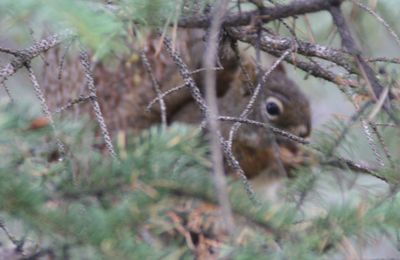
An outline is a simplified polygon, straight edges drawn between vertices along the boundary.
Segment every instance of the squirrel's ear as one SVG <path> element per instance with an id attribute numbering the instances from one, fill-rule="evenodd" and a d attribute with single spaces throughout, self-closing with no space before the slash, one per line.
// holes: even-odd
<path id="1" fill-rule="evenodd" d="M 240 70 L 238 70 L 239 79 L 242 83 L 240 88 L 242 96 L 246 96 L 251 95 L 252 91 L 250 86 L 251 84 L 255 84 L 257 82 L 256 65 L 251 60 L 247 58 L 248 59 L 243 58 L 245 59 L 242 59 L 242 66 Z M 243 68 L 246 71 L 242 71 Z M 251 83 L 249 86 L 249 80 Z"/>
<path id="2" fill-rule="evenodd" d="M 283 62 L 279 63 L 275 70 L 280 72 L 286 75 L 286 70 L 283 64 L 281 63 Z"/>
<path id="3" fill-rule="evenodd" d="M 257 81 L 256 66 L 256 64 L 250 60 L 248 59 L 243 62 L 243 67 L 247 72 L 247 73 L 252 81 L 255 82 Z M 274 71 L 277 72 L 279 72 L 286 75 L 287 74 L 286 71 L 285 66 L 281 63 L 279 63 L 277 67 L 276 67 Z M 244 75 L 240 76 L 243 77 L 243 76 Z M 243 74 L 242 72 L 241 74 Z M 242 79 L 243 81 L 243 78 Z"/>
<path id="4" fill-rule="evenodd" d="M 249 80 L 249 78 L 252 82 L 256 82 L 257 80 L 256 65 L 249 59 L 244 60 L 243 58 L 242 63 L 242 68 L 246 71 L 241 71 L 240 74 L 240 79 L 243 81 Z"/>

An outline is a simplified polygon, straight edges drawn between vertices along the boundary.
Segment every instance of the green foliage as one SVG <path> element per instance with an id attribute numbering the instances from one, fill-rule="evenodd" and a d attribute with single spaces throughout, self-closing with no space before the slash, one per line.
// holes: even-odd
<path id="1" fill-rule="evenodd" d="M 67 29 L 71 29 L 79 35 L 81 41 L 88 46 L 94 49 L 97 55 L 101 56 L 108 52 L 114 48 L 121 47 L 122 42 L 116 41 L 118 35 L 123 33 L 123 24 L 113 13 L 97 8 L 95 3 L 87 1 L 40 0 L 40 1 L 35 0 L 17 1 L 6 0 L 0 2 L 0 14 L 4 17 L 2 18 L 8 25 L 5 29 L 9 28 L 13 30 L 9 32 L 13 37 L 13 32 L 20 36 L 19 30 L 14 31 L 16 27 L 27 31 L 31 29 L 39 35 L 50 32 L 37 31 L 45 25 L 52 32 L 59 32 Z"/>
<path id="2" fill-rule="evenodd" d="M 68 130 L 69 136 L 62 137 L 69 147 L 69 154 L 63 162 L 53 161 L 51 156 L 57 147 L 51 142 L 51 129 L 29 130 L 29 122 L 34 116 L 23 112 L 25 108 L 9 107 L 1 109 L 0 116 L 0 157 L 0 214 L 8 219 L 18 220 L 24 226 L 25 234 L 35 235 L 43 243 L 38 246 L 51 248 L 60 258 L 67 247 L 70 256 L 94 259 L 158 258 L 191 255 L 184 238 L 176 234 L 175 227 L 168 216 L 168 212 L 175 212 L 182 201 L 204 201 L 211 204 L 215 202 L 214 187 L 209 174 L 208 150 L 198 131 L 183 125 L 175 125 L 164 131 L 157 127 L 145 131 L 139 136 L 128 139 L 127 145 L 119 145 L 120 163 L 108 159 L 90 147 L 95 141 L 92 129 L 82 122 L 60 122 L 59 125 Z M 272 259 L 308 259 L 332 254 L 343 240 L 376 235 L 383 231 L 387 234 L 394 234 L 400 227 L 398 215 L 400 197 L 396 194 L 389 199 L 382 197 L 370 198 L 359 202 L 351 200 L 342 204 L 324 204 L 324 214 L 304 214 L 298 209 L 299 201 L 288 202 L 284 205 L 266 203 L 260 209 L 251 204 L 241 184 L 236 181 L 230 182 L 230 198 L 236 218 L 237 233 L 248 233 L 246 242 L 222 240 L 221 256 L 239 259 L 252 259 L 268 256 Z M 310 175 L 309 170 L 305 169 L 299 173 L 299 178 L 293 180 L 288 191 L 294 198 L 303 194 L 309 195 L 309 191 L 321 177 L 321 173 Z M 182 213 L 181 217 L 185 218 L 189 216 Z"/>
<path id="3" fill-rule="evenodd" d="M 79 152 L 71 151 L 71 158 L 62 162 L 48 162 L 49 157 L 54 151 L 54 146 L 47 146 L 45 153 L 39 149 L 49 129 L 37 131 L 28 130 L 29 118 L 23 117 L 21 113 L 9 108 L 0 114 L 1 128 L 2 158 L 10 158 L 0 162 L 0 211 L 21 220 L 29 230 L 36 230 L 45 237 L 51 238 L 55 246 L 69 244 L 74 245 L 74 251 L 80 252 L 88 246 L 94 248 L 97 256 L 122 258 L 157 257 L 167 254 L 169 250 L 153 251 L 138 238 L 140 226 L 147 221 L 153 209 L 164 197 L 164 188 L 160 188 L 148 194 L 140 188 L 147 187 L 152 190 L 149 185 L 158 185 L 168 187 L 179 180 L 188 188 L 199 185 L 210 186 L 205 155 L 206 150 L 196 133 L 183 126 L 177 126 L 163 133 L 156 129 L 151 130 L 140 137 L 132 140 L 133 150 L 126 151 L 128 155 L 121 163 L 106 160 L 94 151 L 88 151 L 89 147 Z M 81 172 L 79 177 L 76 172 L 84 161 L 88 163 L 86 172 Z M 82 125 L 78 124 L 72 133 L 82 133 Z M 189 174 L 195 177 L 190 182 L 181 176 Z M 167 175 L 176 164 L 176 174 Z M 80 137 L 86 138 L 92 134 L 88 131 Z M 74 160 L 79 156 L 79 162 Z M 78 150 L 78 146 L 72 148 Z M 85 153 L 87 158 L 83 158 Z"/>
<path id="4" fill-rule="evenodd" d="M 79 36 L 79 40 L 94 51 L 94 55 L 95 59 L 103 58 L 112 52 L 123 50 L 126 43 L 124 36 L 129 35 L 132 31 L 132 24 L 136 26 L 134 29 L 139 35 L 141 30 L 146 30 L 148 26 L 157 27 L 176 22 L 182 12 L 183 4 L 182 0 L 171 1 L 155 0 L 150 1 L 144 0 L 125 0 L 121 1 L 115 6 L 107 7 L 103 1 L 87 1 L 75 0 L 71 1 L 57 0 L 26 0 L 22 1 L 4 0 L 0 2 L 0 31 L 2 34 L 7 33 L 9 37 L 18 38 L 21 42 L 32 41 L 29 37 L 25 39 L 20 39 L 21 35 L 25 35 L 29 36 L 29 30 L 33 30 L 40 38 L 45 33 L 49 33 L 60 32 L 66 29 L 71 29 Z M 186 1 L 190 5 L 194 4 L 190 1 Z"/>
<path id="5" fill-rule="evenodd" d="M 50 128 L 29 130 L 29 122 L 35 117 L 27 107 L 0 107 L 0 215 L 22 225 L 24 230 L 17 232 L 19 237 L 33 238 L 40 248 L 51 248 L 58 258 L 64 256 L 66 248 L 71 258 L 108 259 L 147 258 L 191 258 L 194 254 L 183 234 L 177 232 L 177 225 L 167 214 L 179 212 L 183 222 L 187 222 L 191 212 L 180 212 L 178 205 L 203 203 L 216 205 L 215 188 L 210 177 L 210 163 L 208 159 L 208 148 L 198 131 L 183 125 L 174 125 L 165 131 L 156 127 L 146 130 L 138 136 L 128 138 L 127 144 L 119 144 L 118 150 L 121 161 L 117 162 L 107 158 L 102 152 L 94 148 L 101 140 L 94 136 L 93 128 L 84 120 L 78 122 L 65 120 L 56 124 L 61 130 L 61 138 L 68 148 L 68 154 L 63 162 L 54 160 L 57 150 Z M 266 202 L 259 208 L 252 205 L 240 182 L 228 176 L 230 198 L 235 216 L 236 229 L 232 240 L 212 232 L 206 233 L 208 237 L 222 243 L 219 253 L 221 257 L 240 259 L 270 258 L 275 259 L 314 259 L 337 254 L 343 241 L 373 237 L 396 236 L 400 227 L 398 215 L 400 208 L 400 198 L 394 186 L 398 186 L 398 175 L 391 167 L 380 173 L 393 186 L 376 195 L 358 196 L 350 193 L 347 199 L 331 201 L 317 190 L 321 185 L 329 193 L 343 188 L 342 180 L 348 177 L 344 171 L 337 175 L 332 174 L 332 169 L 316 166 L 316 170 L 300 169 L 294 179 L 287 181 L 288 187 L 283 195 L 285 203 Z M 30 45 L 33 39 L 19 39 L 22 30 L 34 29 L 36 34 L 59 32 L 67 28 L 75 30 L 83 44 L 92 49 L 96 58 L 102 58 L 111 53 L 123 51 L 128 37 L 134 30 L 137 47 L 141 33 L 153 27 L 161 27 L 176 23 L 179 17 L 198 1 L 120 0 L 117 9 L 108 9 L 98 1 L 32 0 L 1 0 L 0 5 L 0 31 L 4 34 L 22 41 L 24 46 Z M 341 119 L 330 123 L 329 128 L 313 135 L 315 147 L 324 154 L 337 144 L 338 136 L 346 127 Z M 361 146 L 358 138 L 361 129 L 350 129 L 350 134 L 341 140 L 336 153 L 356 156 L 358 152 L 355 148 Z M 309 17 L 317 38 L 328 38 L 331 17 L 320 12 Z M 389 13 L 388 18 L 396 17 L 395 0 L 379 2 L 378 12 Z M 398 148 L 397 131 L 387 129 L 384 140 L 390 140 L 391 152 Z M 363 22 L 364 32 L 379 32 L 369 28 L 379 28 L 383 26 L 371 22 L 374 18 L 368 16 Z M 307 31 L 306 25 L 299 22 L 300 29 Z M 205 1 L 199 6 L 200 10 L 210 1 Z M 46 31 L 38 31 L 43 25 L 47 26 Z M 26 254 L 35 249 L 26 247 Z M 314 202 L 314 208 L 310 209 L 309 204 Z M 190 7 L 183 8 L 184 1 Z M 396 75 L 386 81 L 394 81 Z"/>
<path id="6" fill-rule="evenodd" d="M 144 24 L 161 25 L 163 21 L 170 20 L 174 16 L 178 16 L 180 11 L 181 1 L 182 0 L 170 1 L 156 0 L 152 1 L 132 0 L 122 0 L 122 5 L 127 13 L 132 17 L 137 18 L 138 21 Z"/>

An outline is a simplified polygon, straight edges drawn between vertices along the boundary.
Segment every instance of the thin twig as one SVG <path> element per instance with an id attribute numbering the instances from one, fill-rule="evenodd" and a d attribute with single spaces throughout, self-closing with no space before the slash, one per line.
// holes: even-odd
<path id="1" fill-rule="evenodd" d="M 161 96 L 159 97 L 154 98 L 147 106 L 146 109 L 148 111 L 150 111 L 151 107 L 157 102 L 159 102 L 160 98 L 162 99 L 169 95 L 182 89 L 188 86 L 185 85 L 187 84 L 181 84 L 181 85 L 174 87 L 168 90 L 161 94 Z"/>
<path id="2" fill-rule="evenodd" d="M 211 69 L 215 66 L 218 46 L 218 41 L 222 20 L 227 11 L 228 0 L 220 0 L 216 5 L 213 13 L 213 17 L 207 42 L 207 48 L 202 62 L 206 70 L 204 78 L 206 89 L 206 99 L 209 109 L 208 117 L 207 118 L 210 135 L 211 158 L 213 163 L 213 174 L 218 200 L 221 207 L 222 216 L 224 220 L 225 230 L 232 235 L 234 231 L 234 222 L 232 214 L 232 210 L 230 205 L 224 171 L 223 158 L 219 141 L 218 133 L 220 130 L 219 124 L 216 118 L 218 114 L 217 96 L 216 89 L 216 75 L 215 70 Z"/>
<path id="3" fill-rule="evenodd" d="M 372 123 L 369 123 L 369 125 L 376 136 L 380 144 L 382 149 L 383 149 L 384 153 L 392 168 L 393 169 L 397 168 L 396 167 L 392 159 L 393 158 L 389 151 L 389 150 L 386 144 L 384 139 L 376 125 Z"/>
<path id="4" fill-rule="evenodd" d="M 247 117 L 250 113 L 251 112 L 255 102 L 262 88 L 266 83 L 268 77 L 275 68 L 290 54 L 291 50 L 287 50 L 277 61 L 275 61 L 273 65 L 265 72 L 260 81 L 255 88 L 253 93 L 246 107 L 240 115 L 240 119 L 246 119 Z M 228 142 L 228 146 L 231 147 L 234 136 L 236 132 L 240 127 L 240 122 L 236 122 L 231 128 L 229 134 Z"/>
<path id="5" fill-rule="evenodd" d="M 167 115 L 165 102 L 162 96 L 162 93 L 158 82 L 154 74 L 150 64 L 146 56 L 146 52 L 145 50 L 141 52 L 141 55 L 142 61 L 146 70 L 149 75 L 152 82 L 152 84 L 156 92 L 157 98 L 159 102 L 160 106 L 161 114 L 161 120 L 163 129 L 165 130 L 167 126 Z"/>
<path id="6" fill-rule="evenodd" d="M 328 157 L 332 156 L 345 138 L 350 130 L 350 129 L 360 118 L 364 113 L 372 104 L 371 102 L 366 102 L 352 115 L 350 119 L 342 130 L 341 132 L 333 143 L 333 145 L 326 154 L 327 154 Z"/>
<path id="7" fill-rule="evenodd" d="M 296 39 L 294 40 L 288 37 L 279 36 L 267 33 L 263 33 L 259 40 L 260 49 L 269 53 L 271 52 L 284 51 L 288 49 L 295 49 L 297 53 L 301 54 L 307 57 L 316 57 L 333 63 L 344 68 L 351 73 L 357 73 L 354 63 L 350 54 L 344 50 L 331 48 L 321 45 Z M 249 43 L 253 45 L 257 45 L 257 34 L 251 31 L 237 28 L 230 28 L 228 31 L 232 37 L 241 41 Z"/>
<path id="8" fill-rule="evenodd" d="M 11 49 L 3 47 L 0 47 L 0 52 L 6 53 L 11 55 L 16 56 L 18 55 L 18 51 L 16 50 Z"/>
<path id="9" fill-rule="evenodd" d="M 58 69 L 58 79 L 61 80 L 62 78 L 62 73 L 64 66 L 66 58 L 66 54 L 67 55 L 69 50 L 73 43 L 74 42 L 72 38 L 68 44 L 67 42 L 67 46 L 65 48 L 63 55 L 62 54 Z"/>
<path id="10" fill-rule="evenodd" d="M 375 156 L 376 159 L 380 166 L 384 168 L 385 164 L 378 150 L 371 132 L 368 122 L 365 120 L 361 120 L 363 131 L 366 137 L 367 137 L 368 143 Z"/>
<path id="11" fill-rule="evenodd" d="M 7 85 L 3 82 L 1 85 L 4 89 L 6 93 L 9 98 L 11 103 L 14 103 L 14 100 L 11 94 L 10 90 Z"/>
<path id="12" fill-rule="evenodd" d="M 280 129 L 272 126 L 265 123 L 252 120 L 244 118 L 240 118 L 225 116 L 220 116 L 219 115 L 218 120 L 222 121 L 226 121 L 247 124 L 268 129 L 274 133 L 293 141 L 298 143 L 305 144 L 309 144 L 311 143 L 307 140 Z"/>
<path id="13" fill-rule="evenodd" d="M 38 56 L 44 52 L 58 45 L 66 39 L 73 37 L 72 32 L 66 31 L 59 34 L 55 34 L 39 41 L 35 43 L 30 47 L 26 49 L 18 51 L 15 55 L 16 56 L 11 62 L 0 68 L 0 84 L 4 82 L 9 77 L 16 73 L 18 69 L 22 68 L 26 63 L 31 61 L 34 58 Z"/>
<path id="14" fill-rule="evenodd" d="M 397 124 L 383 123 L 370 123 L 374 125 L 374 126 L 385 127 L 400 128 L 400 126 L 396 125 Z"/>
<path id="15" fill-rule="evenodd" d="M 64 111 L 73 107 L 74 105 L 86 102 L 93 98 L 97 98 L 94 96 L 89 95 L 87 96 L 79 96 L 78 98 L 71 100 L 65 105 L 58 108 L 53 112 L 55 113 L 60 113 Z"/>
<path id="16" fill-rule="evenodd" d="M 41 104 L 41 107 L 44 114 L 49 122 L 55 136 L 55 138 L 57 145 L 59 153 L 59 160 L 63 160 L 63 158 L 65 155 L 65 149 L 64 145 L 60 139 L 58 135 L 58 132 L 55 126 L 55 124 L 51 113 L 48 106 L 44 95 L 33 71 L 30 64 L 27 63 L 25 66 L 28 71 L 29 77 L 33 85 L 35 93 Z"/>
<path id="17" fill-rule="evenodd" d="M 327 10 L 332 4 L 340 3 L 344 0 L 305 0 L 301 1 L 292 1 L 291 3 L 284 5 L 277 5 L 274 7 L 267 7 L 259 8 L 256 10 L 238 13 L 227 15 L 222 23 L 223 27 L 236 27 L 248 25 L 253 22 L 255 17 L 260 16 L 259 20 L 264 23 L 266 23 L 284 18 L 291 17 L 308 13 L 318 12 L 323 10 Z M 178 26 L 186 28 L 208 28 L 211 23 L 210 15 L 197 15 L 199 16 L 182 17 L 178 22 Z"/>
<path id="18" fill-rule="evenodd" d="M 369 167 L 353 161 L 351 160 L 340 157 L 336 157 L 325 161 L 320 162 L 323 164 L 329 165 L 333 167 L 344 169 L 349 169 L 353 171 L 367 174 L 377 178 L 388 183 L 390 183 L 388 179 L 375 173 L 375 169 L 370 169 Z"/>
<path id="19" fill-rule="evenodd" d="M 262 27 L 259 22 L 257 25 L 257 36 L 255 48 L 256 50 L 256 56 L 257 76 L 257 80 L 258 84 L 261 84 L 261 99 L 264 100 L 266 99 L 266 95 L 264 87 L 266 83 L 268 75 L 261 76 L 262 71 L 261 68 L 261 57 L 260 44 L 262 33 Z M 288 174 L 286 170 L 282 161 L 281 155 L 276 138 L 274 133 L 269 130 L 267 130 L 268 139 L 270 139 L 274 158 L 277 164 L 278 172 L 280 176 L 288 177 Z M 271 67 L 277 67 L 282 61 L 285 58 L 291 53 L 292 53 L 292 49 L 287 49 L 282 55 Z M 294 30 L 293 32 L 286 23 L 280 19 L 279 21 L 283 23 L 285 25 L 297 40 Z M 266 119 L 267 124 L 270 124 L 269 120 Z"/>
<path id="20" fill-rule="evenodd" d="M 194 74 L 202 72 L 208 70 L 205 68 L 201 68 L 194 70 L 190 73 L 193 74 Z M 225 69 L 223 67 L 219 66 L 209 69 L 211 70 L 215 70 L 216 71 Z"/>
<path id="21" fill-rule="evenodd" d="M 167 51 L 171 56 L 177 66 L 182 77 L 184 81 L 185 85 L 189 89 L 194 100 L 199 107 L 199 108 L 203 115 L 204 116 L 206 117 L 209 112 L 208 113 L 208 108 L 202 96 L 200 91 L 191 75 L 191 73 L 188 68 L 188 67 L 183 61 L 179 54 L 177 53 L 175 49 L 172 48 L 172 43 L 170 39 L 168 37 L 164 36 L 163 38 L 163 42 L 165 47 Z"/>
<path id="22" fill-rule="evenodd" d="M 180 85 L 169 89 L 163 93 L 162 92 L 160 97 L 158 96 L 149 102 L 149 103 L 146 108 L 146 111 L 150 111 L 152 106 L 153 106 L 157 101 L 158 103 L 160 98 L 164 98 L 169 95 L 182 89 L 188 86 L 185 85 L 187 84 L 182 84 Z M 205 69 L 204 68 L 200 68 L 192 71 L 191 74 L 194 74 L 199 73 L 205 71 Z M 221 70 L 224 68 L 220 67 L 216 67 L 212 69 L 215 70 Z"/>
<path id="23" fill-rule="evenodd" d="M 368 86 L 369 86 L 372 97 L 376 102 L 381 95 L 384 90 L 383 86 L 380 83 L 373 69 L 369 65 L 363 57 L 362 53 L 356 44 L 351 33 L 342 11 L 340 5 L 332 5 L 329 9 L 329 11 L 337 28 L 342 40 L 342 44 L 346 50 L 350 52 L 354 57 L 360 70 L 362 76 L 366 81 Z M 400 119 L 391 111 L 389 106 L 390 102 L 390 95 L 383 104 L 383 109 L 385 112 L 395 124 L 400 125 Z"/>
<path id="24" fill-rule="evenodd" d="M 400 64 L 400 58 L 396 58 L 382 57 L 369 57 L 371 58 L 367 58 L 366 61 L 371 62 L 380 62 L 391 63 Z"/>
<path id="25" fill-rule="evenodd" d="M 399 37 L 389 24 L 378 14 L 367 6 L 360 2 L 356 0 L 351 0 L 352 2 L 370 14 L 378 20 L 388 31 L 393 37 L 399 46 L 400 46 L 400 39 Z"/>
<path id="26" fill-rule="evenodd" d="M 18 247 L 20 244 L 20 240 L 16 239 L 14 235 L 11 234 L 11 233 L 6 226 L 3 219 L 0 218 L 0 229 L 3 230 L 3 231 L 6 235 L 9 240 L 14 244 L 14 246 Z"/>
<path id="27" fill-rule="evenodd" d="M 94 82 L 90 66 L 89 57 L 86 51 L 82 50 L 80 53 L 80 60 L 85 73 L 86 85 L 89 91 L 91 97 L 96 97 L 90 99 L 96 118 L 96 119 L 99 124 L 100 129 L 107 148 L 109 152 L 114 159 L 118 160 L 117 154 L 116 154 L 113 146 L 111 137 L 110 136 L 103 116 L 101 110 L 100 106 L 97 100 L 96 88 Z"/>
<path id="28" fill-rule="evenodd" d="M 368 122 L 371 122 L 375 117 L 381 110 L 385 101 L 387 98 L 390 92 L 390 89 L 388 85 L 381 94 L 377 102 L 369 115 L 367 119 Z"/>

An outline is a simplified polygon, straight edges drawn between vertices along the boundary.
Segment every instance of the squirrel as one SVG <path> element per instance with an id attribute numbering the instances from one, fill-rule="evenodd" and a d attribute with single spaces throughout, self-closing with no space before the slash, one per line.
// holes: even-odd
<path id="1" fill-rule="evenodd" d="M 249 119 L 265 123 L 303 138 L 307 138 L 311 132 L 311 111 L 308 99 L 295 82 L 289 79 L 282 65 L 280 65 L 268 75 L 266 83 L 262 87 L 262 91 L 258 96 L 248 117 Z M 275 136 L 280 158 L 275 158 L 272 135 L 266 129 L 250 125 L 242 124 L 236 134 L 232 144 L 233 153 L 248 178 L 254 178 L 267 169 L 270 175 L 283 175 L 276 160 L 281 160 L 284 167 L 283 171 L 290 176 L 292 167 L 301 161 L 301 151 L 298 144 L 279 135 Z M 218 108 L 220 116 L 228 116 L 238 118 L 247 105 L 252 95 L 253 90 L 257 83 L 257 66 L 244 51 L 239 51 L 239 55 L 225 39 L 221 41 L 219 53 L 219 63 L 225 68 L 217 73 Z M 187 123 L 198 124 L 202 118 L 201 112 L 193 102 L 183 107 L 172 116 L 172 121 L 179 121 Z M 221 131 L 224 137 L 227 138 L 231 127 L 234 122 L 222 122 Z M 200 80 L 196 80 L 202 89 L 202 84 Z"/>
<path id="2" fill-rule="evenodd" d="M 159 122 L 161 112 L 158 104 L 154 104 L 150 112 L 145 112 L 148 105 L 157 96 L 148 74 L 140 58 L 140 53 L 135 45 L 131 45 L 132 55 L 118 60 L 113 69 L 108 68 L 105 61 L 97 62 L 93 72 L 97 88 L 98 99 L 107 124 L 113 134 L 121 130 L 127 130 L 135 134 Z M 307 137 L 311 132 L 310 106 L 306 97 L 300 89 L 286 74 L 282 66 L 278 66 L 268 77 L 263 89 L 264 95 L 259 95 L 248 118 L 266 123 L 301 137 Z M 220 44 L 218 56 L 220 69 L 216 70 L 217 80 L 217 91 L 220 115 L 238 117 L 246 106 L 252 94 L 252 89 L 257 83 L 256 64 L 242 49 L 237 53 L 231 46 L 230 42 L 225 37 Z M 271 137 L 266 129 L 243 124 L 234 137 L 232 149 L 246 175 L 250 178 L 255 178 L 264 170 L 278 168 L 275 157 Z M 52 49 L 44 55 L 49 66 L 44 67 L 45 91 L 53 111 L 71 101 L 71 93 L 77 97 L 84 95 L 84 73 L 79 68 L 79 59 L 72 57 L 66 59 L 61 75 L 61 80 L 55 77 L 59 62 L 64 54 L 58 49 Z M 146 40 L 147 48 L 146 54 L 152 67 L 153 73 L 159 83 L 162 93 L 185 83 L 171 58 L 165 50 L 159 48 L 160 44 L 159 37 L 151 33 Z M 199 124 L 203 118 L 199 110 L 194 103 L 188 89 L 183 88 L 163 98 L 167 108 L 168 124 L 177 121 L 195 124 Z M 204 30 L 194 29 L 179 32 L 179 38 L 174 44 L 192 71 L 201 69 L 202 55 L 205 49 Z M 300 152 L 297 143 L 276 135 L 276 140 L 284 167 L 290 173 L 290 169 L 296 162 Z M 204 91 L 203 82 L 203 72 L 192 74 L 201 91 Z M 78 118 L 82 112 L 91 110 L 90 106 L 83 104 L 74 107 Z M 222 134 L 227 137 L 232 123 L 221 122 Z"/>

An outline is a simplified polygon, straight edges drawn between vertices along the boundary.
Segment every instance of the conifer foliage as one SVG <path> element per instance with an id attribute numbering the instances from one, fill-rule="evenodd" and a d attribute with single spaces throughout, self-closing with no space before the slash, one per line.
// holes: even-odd
<path id="1" fill-rule="evenodd" d="M 372 252 L 373 257 L 400 257 L 399 134 L 399 95 L 398 57 L 378 56 L 382 43 L 376 40 L 384 37 L 385 49 L 398 50 L 400 42 L 395 24 L 397 1 L 319 0 L 257 1 L 122 0 L 118 1 L 0 0 L 0 259 L 303 259 L 361 259 Z M 196 72 L 189 72 L 183 58 L 187 53 L 179 53 L 186 28 L 215 29 L 231 39 L 234 49 L 238 41 L 255 49 L 254 62 L 261 66 L 258 51 L 277 57 L 272 69 L 284 62 L 293 65 L 305 80 L 319 86 L 326 81 L 339 92 L 336 96 L 353 105 L 352 109 L 314 130 L 310 141 L 246 118 L 211 117 L 212 110 L 195 84 Z M 228 140 L 218 139 L 223 158 L 239 175 L 225 176 L 226 186 L 216 184 L 215 143 L 210 143 L 219 131 L 203 130 L 214 120 L 229 121 L 261 127 L 302 144 L 308 155 L 306 163 L 294 170 L 296 178 L 286 178 L 278 201 L 262 200 L 254 195 L 231 150 Z M 171 93 L 179 94 L 185 86 L 207 119 L 199 127 L 167 122 L 164 100 Z M 156 93 L 147 105 L 159 106 L 158 114 L 150 114 L 152 126 L 133 131 L 126 126 L 127 116 L 150 92 L 128 92 L 124 85 L 154 85 Z M 162 93 L 157 81 L 173 67 L 178 70 L 184 84 Z M 125 114 L 112 102 L 129 97 L 136 93 L 132 107 L 125 107 Z M 50 66 L 57 67 L 57 83 L 53 82 L 46 70 Z M 114 88 L 101 86 L 102 76 L 112 79 Z M 61 59 L 53 64 L 46 64 L 52 54 Z M 223 14 L 219 26 L 213 26 L 219 11 Z M 377 242 L 386 253 L 373 252 Z M 233 226 L 225 225 L 231 217 Z M 383 34 L 376 28 L 385 28 Z M 221 193 L 228 201 L 221 200 Z"/>

